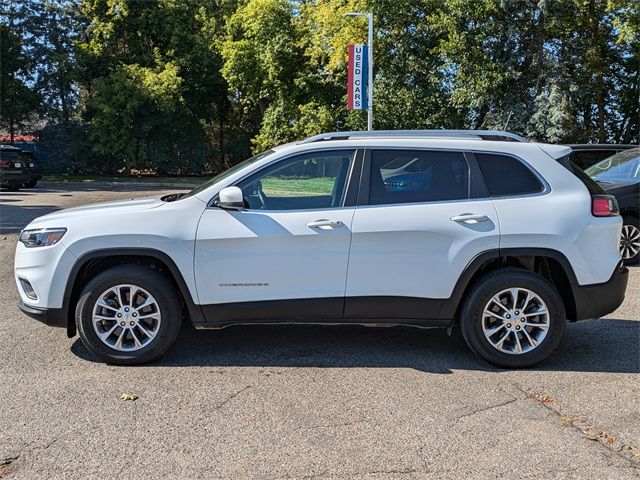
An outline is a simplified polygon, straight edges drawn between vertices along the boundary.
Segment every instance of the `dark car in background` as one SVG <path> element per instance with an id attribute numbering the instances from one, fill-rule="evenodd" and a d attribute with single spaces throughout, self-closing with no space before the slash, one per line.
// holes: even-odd
<path id="1" fill-rule="evenodd" d="M 622 257 L 627 264 L 639 263 L 640 254 L 640 147 L 623 151 L 607 158 L 586 169 L 585 172 L 601 185 L 608 193 L 614 195 L 618 202 L 623 220 L 623 226 L 620 245 Z"/>
<path id="2" fill-rule="evenodd" d="M 584 170 L 604 159 L 623 151 L 634 148 L 638 148 L 638 145 L 618 144 L 573 144 L 568 146 L 572 148 L 572 153 L 570 158 L 572 162 Z"/>
<path id="3" fill-rule="evenodd" d="M 8 145 L 0 145 L 0 187 L 5 188 L 11 191 L 17 191 L 26 182 L 31 181 L 31 177 L 26 170 L 23 154 L 21 149 Z"/>
<path id="4" fill-rule="evenodd" d="M 35 187 L 37 183 L 42 177 L 40 173 L 40 168 L 33 151 L 23 151 L 22 152 L 25 169 L 28 179 L 24 182 L 22 186 L 26 188 L 31 188 Z"/>

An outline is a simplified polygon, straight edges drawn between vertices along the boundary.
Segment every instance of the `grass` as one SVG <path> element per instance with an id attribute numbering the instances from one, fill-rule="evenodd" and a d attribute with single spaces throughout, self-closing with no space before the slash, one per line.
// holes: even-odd
<path id="1" fill-rule="evenodd" d="M 295 178 L 273 177 L 262 178 L 262 189 L 266 195 L 289 196 L 318 196 L 331 195 L 335 183 L 335 179 L 330 177 L 310 178 Z"/>

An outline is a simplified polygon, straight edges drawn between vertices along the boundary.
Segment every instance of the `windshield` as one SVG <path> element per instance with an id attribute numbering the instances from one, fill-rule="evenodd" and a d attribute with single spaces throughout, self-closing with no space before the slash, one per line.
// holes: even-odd
<path id="1" fill-rule="evenodd" d="M 269 150 L 258 154 L 235 165 L 206 181 L 186 194 L 181 196 L 180 198 L 185 198 L 196 195 L 213 185 L 225 179 L 244 168 L 274 153 L 274 150 Z"/>
<path id="2" fill-rule="evenodd" d="M 629 182 L 640 181 L 640 148 L 635 148 L 618 153 L 603 160 L 588 168 L 585 172 L 595 180 L 603 182 Z"/>

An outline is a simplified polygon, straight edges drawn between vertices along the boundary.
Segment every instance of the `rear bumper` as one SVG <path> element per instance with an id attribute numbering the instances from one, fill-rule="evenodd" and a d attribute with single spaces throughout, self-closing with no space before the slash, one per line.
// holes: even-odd
<path id="1" fill-rule="evenodd" d="M 5 185 L 21 185 L 25 182 L 31 180 L 31 175 L 20 173 L 22 174 L 3 174 L 0 178 L 0 184 Z"/>
<path id="2" fill-rule="evenodd" d="M 67 328 L 67 317 L 63 309 L 55 309 L 39 308 L 26 305 L 23 301 L 18 302 L 18 306 L 22 312 L 28 316 L 41 322 L 51 327 L 56 327 Z"/>
<path id="3" fill-rule="evenodd" d="M 601 317 L 610 313 L 617 309 L 622 303 L 625 297 L 625 293 L 628 280 L 628 269 L 620 264 L 614 271 L 610 279 L 606 282 L 598 284 L 582 286 L 578 285 L 571 285 L 576 308 L 576 316 L 575 320 L 581 320 L 597 318 Z"/>

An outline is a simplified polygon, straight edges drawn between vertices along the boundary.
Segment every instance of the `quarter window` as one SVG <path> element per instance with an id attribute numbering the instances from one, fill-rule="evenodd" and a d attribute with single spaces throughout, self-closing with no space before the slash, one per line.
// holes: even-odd
<path id="1" fill-rule="evenodd" d="M 541 192 L 544 187 L 538 178 L 521 162 L 514 158 L 502 155 L 485 153 L 475 153 L 475 157 L 477 161 L 485 181 L 489 194 L 494 197 L 505 196 L 512 196 L 536 193 Z"/>
<path id="2" fill-rule="evenodd" d="M 469 198 L 469 168 L 463 154 L 458 152 L 419 151 L 376 150 L 371 153 L 371 172 L 369 190 L 369 205 L 386 204 L 428 202 L 465 199 Z"/>
<path id="3" fill-rule="evenodd" d="M 251 209 L 268 210 L 286 210 L 323 209 L 341 206 L 346 187 L 348 171 L 354 155 L 354 150 L 344 150 L 305 154 L 284 160 L 268 167 L 238 184 L 242 191 L 247 207 Z"/>

